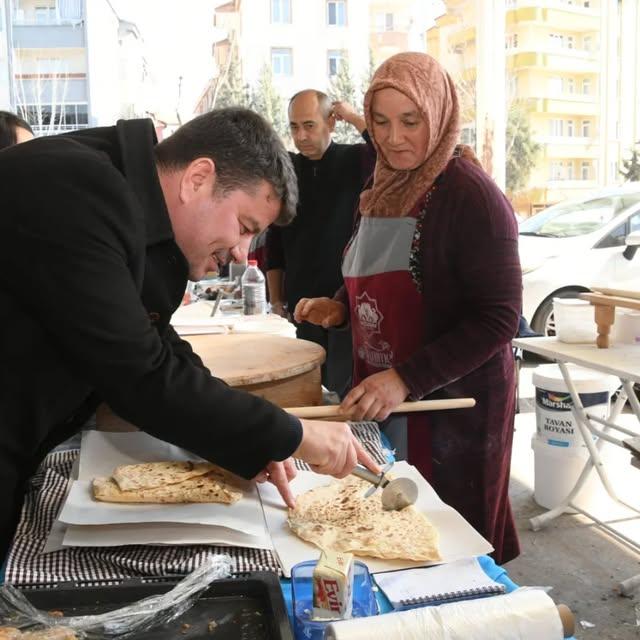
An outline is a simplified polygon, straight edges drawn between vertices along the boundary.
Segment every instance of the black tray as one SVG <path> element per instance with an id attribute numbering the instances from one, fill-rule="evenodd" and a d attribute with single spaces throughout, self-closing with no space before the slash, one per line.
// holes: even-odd
<path id="1" fill-rule="evenodd" d="M 251 572 L 234 578 L 214 581 L 194 605 L 179 618 L 169 624 L 131 636 L 136 639 L 173 640 L 293 640 L 293 635 L 289 624 L 281 589 L 277 576 L 269 572 Z M 175 581 L 162 579 L 153 581 L 127 580 L 115 585 L 91 586 L 63 583 L 50 587 L 23 588 L 22 592 L 35 607 L 44 611 L 59 610 L 66 616 L 97 614 L 120 608 L 146 597 L 163 593 L 175 586 Z M 212 630 L 208 627 L 212 621 L 217 624 Z"/>

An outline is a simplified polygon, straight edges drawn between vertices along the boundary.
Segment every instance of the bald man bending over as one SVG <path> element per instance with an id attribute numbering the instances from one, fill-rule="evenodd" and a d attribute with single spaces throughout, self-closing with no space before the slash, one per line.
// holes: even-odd
<path id="1" fill-rule="evenodd" d="M 299 199 L 296 218 L 286 227 L 270 227 L 267 239 L 267 276 L 271 303 L 274 311 L 283 314 L 292 313 L 300 298 L 331 296 L 342 286 L 341 262 L 344 249 L 352 234 L 354 217 L 360 193 L 373 170 L 375 162 L 375 151 L 365 130 L 364 118 L 345 102 L 332 102 L 326 94 L 313 90 L 304 90 L 291 97 L 288 111 L 291 135 L 299 153 L 291 155 L 298 181 Z M 319 343 L 327 352 L 327 360 L 323 368 L 323 385 L 341 395 L 347 390 L 351 374 L 351 337 L 349 331 L 329 331 L 314 325 L 303 323 L 297 326 L 297 337 Z M 358 144 L 339 144 L 332 141 L 332 134 L 337 120 L 344 120 L 358 129 L 365 142 Z"/>

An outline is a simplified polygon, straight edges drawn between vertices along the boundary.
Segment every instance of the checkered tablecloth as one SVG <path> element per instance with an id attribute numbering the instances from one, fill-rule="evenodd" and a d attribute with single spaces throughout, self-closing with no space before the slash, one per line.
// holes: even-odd
<path id="1" fill-rule="evenodd" d="M 6 565 L 5 581 L 17 585 L 45 585 L 68 581 L 93 584 L 102 584 L 129 578 L 151 576 L 181 576 L 193 571 L 207 555 L 214 553 L 227 554 L 234 560 L 236 572 L 268 570 L 283 575 L 272 551 L 235 547 L 199 545 L 171 546 L 134 545 L 119 547 L 95 548 L 68 548 L 43 554 L 43 548 L 56 517 L 62 506 L 73 464 L 79 454 L 78 449 L 49 453 L 31 482 L 26 495 L 21 517 Z M 380 464 L 385 462 L 378 424 L 370 422 L 352 423 L 353 431 L 369 452 Z M 299 469 L 307 468 L 304 463 L 297 461 Z"/>

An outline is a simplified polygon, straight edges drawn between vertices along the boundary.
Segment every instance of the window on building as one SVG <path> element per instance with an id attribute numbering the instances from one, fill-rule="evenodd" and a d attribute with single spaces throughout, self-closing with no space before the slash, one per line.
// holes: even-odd
<path id="1" fill-rule="evenodd" d="M 387 31 L 394 31 L 394 13 L 377 13 L 375 16 L 375 30 L 379 33 Z"/>
<path id="2" fill-rule="evenodd" d="M 289 24 L 292 22 L 291 17 L 291 0 L 271 0 L 271 22 L 274 24 Z"/>
<path id="3" fill-rule="evenodd" d="M 588 78 L 584 78 L 582 82 L 582 91 L 583 95 L 590 95 L 591 91 L 591 80 Z"/>
<path id="4" fill-rule="evenodd" d="M 564 123 L 562 119 L 556 118 L 549 120 L 549 135 L 556 137 L 564 135 L 563 130 L 564 132 L 563 125 Z"/>
<path id="5" fill-rule="evenodd" d="M 574 37 L 572 36 L 566 36 L 566 48 L 569 49 L 573 49 L 574 47 Z"/>
<path id="6" fill-rule="evenodd" d="M 460 138 L 462 144 L 468 145 L 475 148 L 476 142 L 476 130 L 474 125 L 462 126 Z"/>
<path id="7" fill-rule="evenodd" d="M 583 161 L 581 164 L 581 180 L 587 181 L 586 180 L 591 180 L 591 163 L 587 161 Z"/>
<path id="8" fill-rule="evenodd" d="M 550 180 L 563 180 L 565 175 L 564 170 L 564 161 L 552 161 L 550 165 Z"/>
<path id="9" fill-rule="evenodd" d="M 552 33 L 548 35 L 550 39 L 549 42 L 552 48 L 562 48 L 564 45 L 564 37 L 561 35 Z"/>
<path id="10" fill-rule="evenodd" d="M 572 137 L 575 135 L 574 132 L 574 120 L 570 119 L 568 120 L 567 121 L 567 136 Z"/>
<path id="11" fill-rule="evenodd" d="M 509 49 L 518 47 L 518 35 L 519 34 L 515 33 L 514 34 L 510 34 L 506 36 L 505 43 L 505 48 Z"/>
<path id="12" fill-rule="evenodd" d="M 554 76 L 549 78 L 549 92 L 553 95 L 558 95 L 562 94 L 563 90 L 563 81 L 561 77 Z"/>
<path id="13" fill-rule="evenodd" d="M 583 120 L 582 123 L 582 136 L 587 138 L 590 137 L 590 124 L 591 124 L 589 120 Z"/>
<path id="14" fill-rule="evenodd" d="M 566 92 L 573 95 L 575 87 L 575 83 L 573 78 L 567 78 L 566 81 Z"/>
<path id="15" fill-rule="evenodd" d="M 21 109 L 21 115 L 33 126 L 36 133 L 47 133 L 74 130 L 80 128 L 86 128 L 88 125 L 88 105 L 85 103 L 70 103 L 62 105 L 28 105 Z"/>
<path id="16" fill-rule="evenodd" d="M 609 167 L 609 180 L 612 182 L 616 181 L 619 177 L 618 172 L 618 167 L 617 162 L 613 161 L 611 161 Z"/>
<path id="17" fill-rule="evenodd" d="M 346 26 L 347 22 L 346 0 L 327 0 L 327 24 L 334 26 Z"/>
<path id="18" fill-rule="evenodd" d="M 328 65 L 328 75 L 331 77 L 337 75 L 339 71 L 341 66 L 345 60 L 345 55 L 343 51 L 339 50 L 329 50 L 327 55 Z"/>
<path id="19" fill-rule="evenodd" d="M 584 50 L 589 51 L 593 50 L 592 49 L 592 37 L 590 36 L 584 36 L 583 39 L 583 46 Z"/>
<path id="20" fill-rule="evenodd" d="M 36 5 L 34 9 L 35 21 L 36 24 L 50 24 L 55 22 L 56 18 L 56 9 L 55 5 Z"/>
<path id="21" fill-rule="evenodd" d="M 574 178 L 574 166 L 572 161 L 568 161 L 567 163 L 566 170 L 566 179 L 569 180 L 573 180 Z"/>
<path id="22" fill-rule="evenodd" d="M 291 76 L 293 73 L 293 61 L 292 50 L 289 48 L 273 48 L 271 51 L 271 63 L 274 76 Z"/>

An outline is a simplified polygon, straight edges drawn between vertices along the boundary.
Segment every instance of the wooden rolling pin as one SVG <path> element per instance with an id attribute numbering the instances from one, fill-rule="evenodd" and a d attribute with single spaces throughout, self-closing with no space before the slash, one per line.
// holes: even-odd
<path id="1" fill-rule="evenodd" d="M 593 292 L 613 296 L 626 298 L 631 299 L 640 300 L 640 292 L 638 291 L 626 290 L 609 288 L 597 287 L 593 287 Z"/>
<path id="2" fill-rule="evenodd" d="M 467 408 L 473 407 L 476 403 L 474 398 L 454 398 L 456 399 L 426 400 L 411 402 L 404 402 L 398 405 L 391 413 L 404 413 L 428 411 Z M 319 406 L 293 407 L 283 409 L 299 418 L 316 419 L 321 419 L 346 417 L 340 411 L 340 405 L 323 405 Z"/>
<path id="3" fill-rule="evenodd" d="M 567 605 L 563 604 L 556 605 L 563 629 L 564 638 L 569 638 L 573 636 L 575 632 L 575 618 L 573 613 Z"/>

